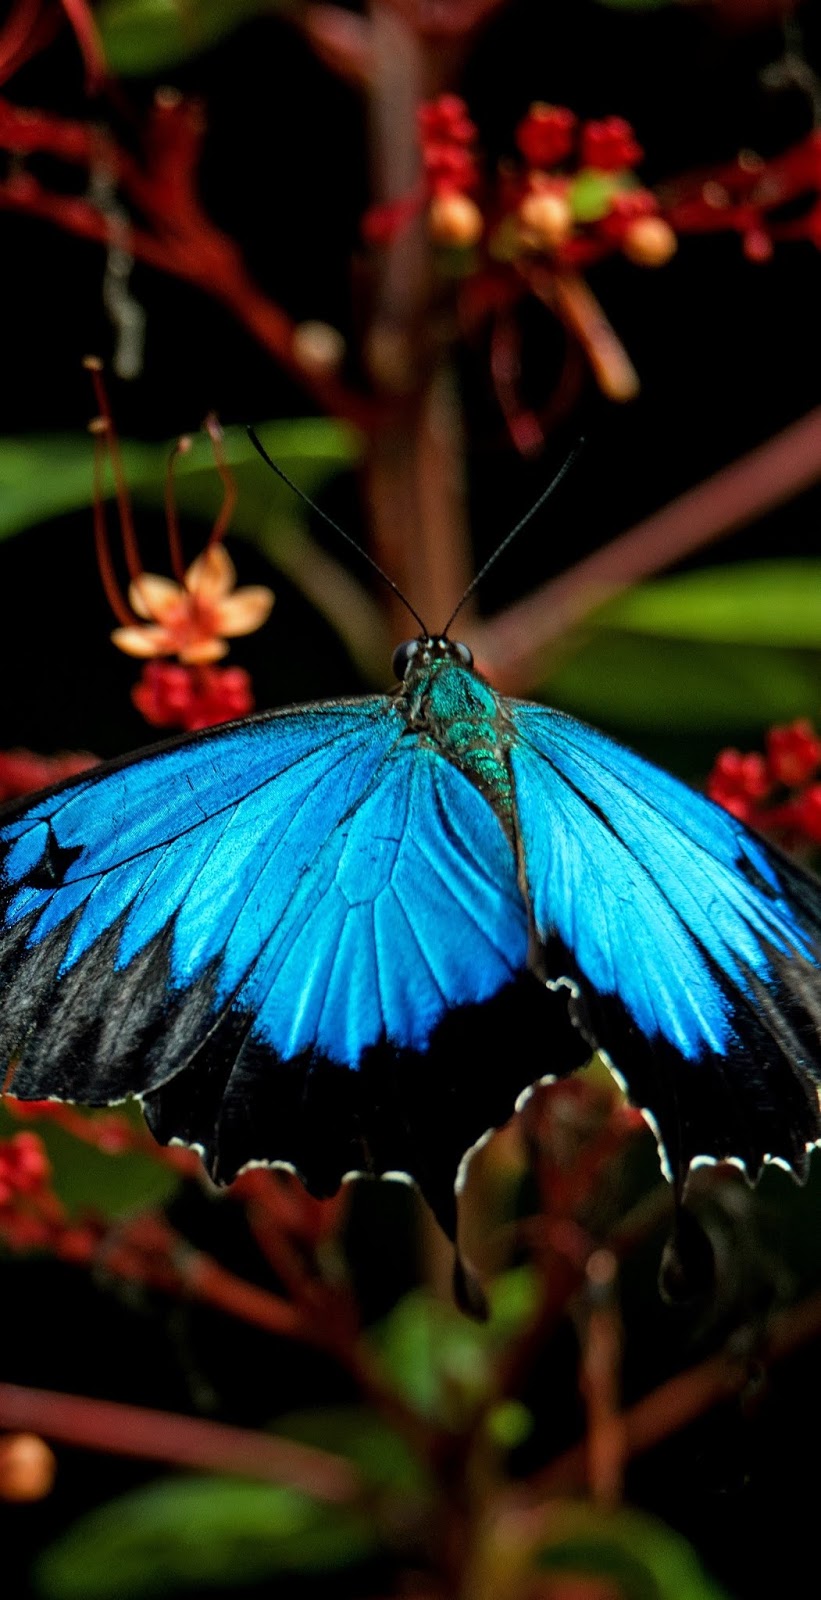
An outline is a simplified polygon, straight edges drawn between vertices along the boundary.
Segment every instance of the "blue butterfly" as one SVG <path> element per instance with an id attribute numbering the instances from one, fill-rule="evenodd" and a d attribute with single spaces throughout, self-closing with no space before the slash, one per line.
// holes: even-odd
<path id="1" fill-rule="evenodd" d="M 401 1171 L 414 1177 L 451 1234 L 455 1230 L 454 1181 L 466 1148 L 510 1115 L 519 1094 L 538 1077 L 567 1073 L 600 1047 L 656 1129 L 670 1175 L 680 1183 L 696 1157 L 737 1158 L 753 1176 L 768 1157 L 804 1173 L 807 1149 L 821 1137 L 818 1090 L 821 1079 L 821 885 L 721 809 L 605 736 L 557 711 L 497 695 L 475 671 L 466 645 L 423 635 L 396 651 L 397 688 L 387 695 L 278 710 L 175 741 L 90 771 L 0 815 L 0 1052 L 11 1091 L 23 1099 L 55 1097 L 99 1106 L 136 1095 L 157 1138 L 196 1145 L 215 1178 L 228 1181 L 248 1162 L 288 1162 L 318 1194 L 332 1192 L 347 1171 Z"/>

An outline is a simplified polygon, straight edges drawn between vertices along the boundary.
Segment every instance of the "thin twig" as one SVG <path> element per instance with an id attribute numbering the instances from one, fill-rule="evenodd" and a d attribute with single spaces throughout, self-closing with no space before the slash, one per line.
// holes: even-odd
<path id="1" fill-rule="evenodd" d="M 638 1456 L 687 1426 L 715 1406 L 740 1394 L 750 1377 L 749 1361 L 731 1346 L 697 1366 L 669 1380 L 622 1414 L 624 1460 Z M 772 1318 L 766 1342 L 756 1353 L 756 1362 L 769 1366 L 794 1354 L 801 1346 L 821 1336 L 821 1292 Z M 584 1440 L 560 1456 L 530 1482 L 529 1487 L 540 1500 L 580 1489 L 585 1483 L 587 1446 Z"/>
<path id="2" fill-rule="evenodd" d="M 292 1486 L 330 1504 L 350 1503 L 362 1493 L 362 1482 L 354 1465 L 322 1450 L 293 1441 L 219 1423 L 126 1404 L 3 1383 L 0 1387 L 0 1428 L 31 1431 L 70 1446 L 165 1463 L 175 1466 L 230 1473 Z"/>

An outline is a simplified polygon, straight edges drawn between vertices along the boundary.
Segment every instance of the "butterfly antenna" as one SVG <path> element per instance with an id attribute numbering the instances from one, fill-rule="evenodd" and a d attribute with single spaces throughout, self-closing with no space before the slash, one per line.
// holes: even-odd
<path id="1" fill-rule="evenodd" d="M 584 446 L 585 438 L 580 438 L 552 480 L 528 511 L 509 532 L 471 581 L 441 632 L 445 638 L 457 615 L 489 571 L 517 536 L 538 512 L 559 486 L 579 457 Z"/>
<path id="2" fill-rule="evenodd" d="M 428 631 L 422 619 L 395 582 L 359 544 L 352 536 L 348 533 L 298 486 L 270 456 L 251 425 L 246 425 L 247 434 L 259 455 L 273 471 L 293 492 L 307 506 L 312 510 L 363 558 L 404 605 L 419 625 L 423 635 L 427 636 Z"/>

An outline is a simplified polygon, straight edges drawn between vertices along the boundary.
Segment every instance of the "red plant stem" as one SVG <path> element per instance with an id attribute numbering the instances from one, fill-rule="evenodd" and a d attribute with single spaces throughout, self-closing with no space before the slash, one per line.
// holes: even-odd
<path id="1" fill-rule="evenodd" d="M 167 465 L 164 489 L 164 504 L 171 570 L 175 579 L 182 587 L 185 583 L 185 568 L 179 522 L 174 490 L 174 469 L 179 456 L 187 453 L 190 448 L 190 440 L 186 437 L 180 439 L 170 454 Z"/>
<path id="2" fill-rule="evenodd" d="M 103 473 L 106 449 L 101 430 L 94 428 L 93 433 L 93 523 L 96 560 L 105 595 L 113 614 L 121 625 L 131 626 L 136 618 L 122 595 L 111 558 L 107 533 Z"/>
<path id="3" fill-rule="evenodd" d="M 0 1383 L 0 1428 L 30 1431 L 62 1444 L 124 1456 L 161 1462 L 177 1467 L 231 1473 L 277 1483 L 284 1483 L 330 1504 L 347 1504 L 360 1496 L 363 1484 L 354 1465 L 314 1447 L 224 1424 L 126 1404 Z"/>
<path id="4" fill-rule="evenodd" d="M 533 293 L 564 322 L 582 347 L 601 391 L 609 398 L 622 404 L 635 398 L 640 388 L 639 376 L 625 349 L 585 279 L 576 273 L 565 271 L 552 273 L 523 267 L 519 268 Z"/>
<path id="5" fill-rule="evenodd" d="M 628 1460 L 646 1451 L 687 1426 L 713 1407 L 738 1395 L 744 1388 L 750 1376 L 749 1363 L 731 1350 L 725 1350 L 693 1368 L 674 1377 L 638 1402 L 622 1415 L 624 1459 Z M 773 1316 L 764 1348 L 755 1350 L 755 1361 L 769 1366 L 792 1355 L 802 1346 L 821 1336 L 821 1294 L 815 1294 L 791 1309 Z M 584 1486 L 587 1462 L 587 1446 L 584 1440 L 560 1456 L 530 1482 L 530 1487 L 540 1499 L 571 1492 Z"/>
<path id="6" fill-rule="evenodd" d="M 8 17 L 4 26 L 0 32 L 0 82 L 12 73 L 28 53 L 41 10 L 41 0 L 21 0 Z"/>
<path id="7" fill-rule="evenodd" d="M 102 86 L 107 75 L 107 65 L 99 32 L 87 0 L 59 0 L 64 12 L 74 32 L 85 64 L 87 92 L 94 93 Z"/>
<path id="8" fill-rule="evenodd" d="M 619 1387 L 622 1348 L 622 1331 L 615 1291 L 617 1259 L 609 1250 L 600 1249 L 593 1252 L 587 1264 L 588 1308 L 582 1357 L 581 1382 L 587 1413 L 587 1461 L 589 1490 L 592 1498 L 599 1504 L 613 1506 L 619 1503 L 623 1491 L 624 1425 L 619 1406 Z"/>
<path id="9" fill-rule="evenodd" d="M 539 683 L 546 669 L 550 647 L 604 603 L 639 582 L 792 498 L 821 478 L 821 406 L 761 446 L 721 471 L 508 609 L 470 634 L 469 640 L 482 667 L 495 684 L 509 692 L 522 692 Z"/>
<path id="10" fill-rule="evenodd" d="M 267 352 L 305 386 L 324 409 L 369 431 L 380 426 L 389 404 L 348 388 L 334 373 L 307 366 L 300 359 L 294 338 L 295 322 L 251 280 L 236 245 L 214 225 L 200 207 L 194 191 L 190 151 L 182 161 L 175 151 L 172 163 L 158 138 L 152 166 L 145 170 L 111 142 L 79 122 L 73 122 L 38 111 L 25 111 L 0 99 L 0 144 L 20 155 L 44 150 L 70 163 L 89 167 L 103 156 L 124 191 L 148 221 L 149 227 L 130 227 L 126 244 L 134 257 L 155 268 L 192 283 L 225 305 Z M 0 206 L 53 222 L 65 231 L 108 247 L 110 243 L 110 222 L 88 199 L 51 192 L 26 172 L 0 182 Z M 199 130 L 192 110 L 191 146 L 196 160 Z M 169 107 L 160 105 L 159 120 Z"/>
<path id="11" fill-rule="evenodd" d="M 221 542 L 229 528 L 235 509 L 238 493 L 236 479 L 225 459 L 222 430 L 215 415 L 211 413 L 206 417 L 204 425 L 211 442 L 216 469 L 223 486 L 223 496 L 221 505 L 209 537 L 208 544 L 213 545 Z"/>
<path id="12" fill-rule="evenodd" d="M 123 543 L 129 575 L 132 581 L 137 580 L 144 569 L 138 545 L 130 497 L 117 434 L 114 424 L 100 362 L 94 357 L 88 357 L 84 364 L 91 377 L 98 409 L 105 426 L 102 431 L 112 468 L 115 487 L 115 495 Z"/>

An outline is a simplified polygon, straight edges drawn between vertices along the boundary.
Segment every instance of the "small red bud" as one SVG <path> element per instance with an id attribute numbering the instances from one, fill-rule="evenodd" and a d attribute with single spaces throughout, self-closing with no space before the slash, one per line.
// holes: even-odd
<path id="1" fill-rule="evenodd" d="M 570 154 L 574 142 L 577 120 L 573 112 L 566 108 L 537 102 L 531 108 L 516 130 L 516 145 L 530 166 L 541 168 L 550 168 L 560 163 Z"/>
<path id="2" fill-rule="evenodd" d="M 772 238 L 763 226 L 751 228 L 743 235 L 742 246 L 745 258 L 756 263 L 765 263 L 772 258 L 774 251 Z"/>
<path id="3" fill-rule="evenodd" d="M 815 774 L 821 764 L 821 741 L 808 719 L 798 719 L 790 725 L 772 727 L 767 733 L 767 765 L 773 781 L 788 787 L 798 787 Z"/>
<path id="4" fill-rule="evenodd" d="M 623 118 L 612 116 L 600 121 L 589 122 L 582 127 L 580 141 L 580 157 L 582 165 L 606 171 L 614 171 L 635 166 L 643 158 L 643 151 L 636 139 L 631 125 Z"/>

